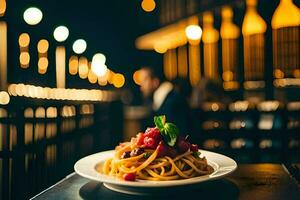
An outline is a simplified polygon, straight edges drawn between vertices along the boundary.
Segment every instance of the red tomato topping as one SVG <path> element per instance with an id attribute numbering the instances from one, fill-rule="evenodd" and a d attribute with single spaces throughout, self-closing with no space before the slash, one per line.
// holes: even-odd
<path id="1" fill-rule="evenodd" d="M 135 173 L 127 173 L 123 175 L 124 180 L 129 181 L 135 181 L 136 176 Z"/>
<path id="2" fill-rule="evenodd" d="M 181 137 L 179 137 L 176 144 L 177 147 L 180 152 L 185 152 L 189 150 L 191 145 L 185 138 Z"/>
<path id="3" fill-rule="evenodd" d="M 144 143 L 144 136 L 145 138 L 144 133 L 139 133 L 137 137 L 137 138 L 136 142 L 137 140 L 136 144 L 139 146 L 142 146 Z"/>
<path id="4" fill-rule="evenodd" d="M 190 148 L 191 151 L 196 152 L 198 151 L 198 145 L 196 144 L 192 144 Z"/>
<path id="5" fill-rule="evenodd" d="M 153 149 L 155 149 L 162 140 L 162 137 L 160 133 L 158 128 L 154 127 L 156 128 L 147 128 L 146 132 L 142 135 L 144 136 L 143 143 L 144 143 L 143 147 Z"/>

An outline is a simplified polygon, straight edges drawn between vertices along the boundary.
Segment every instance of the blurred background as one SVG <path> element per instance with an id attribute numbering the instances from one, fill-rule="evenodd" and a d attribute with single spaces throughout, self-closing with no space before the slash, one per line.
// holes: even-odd
<path id="1" fill-rule="evenodd" d="M 300 48 L 300 2 L 296 0 L 278 0 L 274 1 L 250 0 L 127 0 L 87 1 L 55 0 L 49 1 L 27 0 L 20 1 L 0 0 L 0 199 L 28 199 L 55 183 L 72 172 L 74 163 L 80 158 L 100 151 L 113 149 L 120 141 L 127 140 L 153 124 L 153 115 L 166 114 L 168 121 L 177 123 L 183 135 L 190 135 L 191 140 L 202 148 L 230 156 L 239 163 L 300 163 L 300 66 L 299 62 Z"/>

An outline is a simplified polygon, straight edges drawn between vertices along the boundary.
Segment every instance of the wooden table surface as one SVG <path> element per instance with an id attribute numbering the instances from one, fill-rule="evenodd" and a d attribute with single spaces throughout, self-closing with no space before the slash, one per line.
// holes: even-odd
<path id="1" fill-rule="evenodd" d="M 192 200 L 205 199 L 209 200 L 214 199 L 245 199 L 260 200 L 277 199 L 300 200 L 300 187 L 299 183 L 289 175 L 282 165 L 274 164 L 247 164 L 243 165 L 240 165 L 236 171 L 227 177 L 222 179 L 203 183 L 196 185 L 173 189 L 166 189 L 162 191 L 153 192 L 153 196 L 135 196 L 114 192 L 107 189 L 100 182 L 91 181 L 76 174 L 72 174 L 53 186 L 49 188 L 40 194 L 32 198 L 33 200 L 44 199 L 68 199 L 72 200 L 81 199 L 111 199 L 115 200 L 119 199 L 124 200 L 145 200 L 149 199 L 166 200 L 188 199 Z"/>

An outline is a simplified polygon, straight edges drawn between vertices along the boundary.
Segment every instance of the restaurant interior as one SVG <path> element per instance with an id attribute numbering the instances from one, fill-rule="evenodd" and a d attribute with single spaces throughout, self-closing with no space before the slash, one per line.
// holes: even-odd
<path id="1" fill-rule="evenodd" d="M 143 75 L 143 68 L 152 69 L 162 80 L 170 82 L 187 104 L 179 104 L 183 113 L 170 113 L 170 115 L 184 115 L 187 122 L 185 131 L 200 148 L 229 156 L 239 164 L 262 163 L 300 163 L 300 0 L 278 0 L 274 1 L 252 0 L 130 0 L 85 1 L 59 0 L 46 1 L 28 0 L 20 1 L 0 0 L 0 200 L 29 199 L 54 184 L 74 171 L 73 167 L 76 161 L 90 154 L 112 149 L 122 141 L 129 139 L 152 125 L 155 112 L 141 91 L 146 79 Z"/>

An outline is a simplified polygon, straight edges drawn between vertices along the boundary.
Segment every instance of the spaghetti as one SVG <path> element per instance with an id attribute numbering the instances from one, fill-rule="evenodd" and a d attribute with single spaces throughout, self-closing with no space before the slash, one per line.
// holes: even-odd
<path id="1" fill-rule="evenodd" d="M 106 160 L 101 169 L 97 169 L 98 171 L 108 175 L 122 178 L 129 181 L 133 181 L 136 179 L 159 181 L 163 181 L 192 178 L 193 177 L 211 174 L 214 170 L 207 162 L 206 157 L 201 157 L 197 145 L 191 144 L 188 142 L 186 138 L 179 137 L 177 133 L 176 142 L 170 142 L 170 136 L 168 142 L 163 136 L 167 136 L 167 132 L 162 129 L 156 128 L 148 128 L 145 133 L 140 133 L 129 142 L 122 143 L 116 147 L 114 157 Z M 167 145 L 173 143 L 173 146 Z"/>

